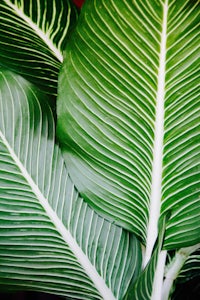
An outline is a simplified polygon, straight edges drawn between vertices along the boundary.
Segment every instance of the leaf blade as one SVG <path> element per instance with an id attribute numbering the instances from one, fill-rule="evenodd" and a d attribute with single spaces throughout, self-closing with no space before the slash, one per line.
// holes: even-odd
<path id="1" fill-rule="evenodd" d="M 63 51 L 69 32 L 73 27 L 77 17 L 73 7 L 70 6 L 69 1 L 62 0 L 58 1 L 24 1 L 0 0 L 0 51 L 1 65 L 14 71 L 26 77 L 27 79 L 41 87 L 47 93 L 56 95 L 57 91 L 57 81 L 58 73 L 63 57 Z"/>
<path id="2" fill-rule="evenodd" d="M 111 1 L 108 8 L 106 1 L 85 4 L 76 30 L 67 47 L 67 56 L 60 75 L 58 105 L 58 136 L 61 142 L 64 156 L 73 180 L 86 201 L 103 216 L 137 234 L 144 244 L 147 242 L 151 252 L 157 233 L 159 214 L 154 215 L 155 207 L 162 217 L 172 214 L 167 223 L 164 247 L 170 249 L 192 245 L 199 242 L 200 223 L 199 183 L 199 129 L 198 76 L 198 44 L 197 28 L 198 16 L 197 1 L 193 3 L 183 1 L 181 5 L 176 5 L 176 1 L 146 2 L 135 1 L 132 7 L 127 1 L 115 2 Z M 172 175 L 174 141 L 170 134 L 177 135 L 177 149 L 181 149 L 181 145 L 184 141 L 183 137 L 179 139 L 183 131 L 186 136 L 185 152 L 190 144 L 190 138 L 193 137 L 193 154 L 182 155 L 180 161 L 180 170 L 182 164 L 187 173 L 187 161 L 194 165 L 195 173 L 191 168 L 189 177 L 193 185 L 189 194 L 192 202 L 183 199 L 179 193 L 175 200 L 172 190 L 170 201 L 167 194 L 170 190 L 170 180 L 174 180 L 173 189 L 176 189 L 176 178 Z M 178 127 L 179 136 L 169 123 L 173 119 L 180 118 L 184 115 L 192 120 Z M 185 93 L 184 106 L 174 114 L 169 110 L 180 101 L 179 93 Z M 157 157 L 154 152 L 156 145 L 160 146 L 159 151 L 160 165 L 158 174 L 152 175 Z M 180 171 L 179 182 L 184 192 L 188 189 Z M 154 197 L 153 189 L 159 196 L 152 210 L 148 209 Z M 157 105 L 161 99 L 162 111 L 161 122 L 157 123 L 160 114 Z M 180 227 L 178 214 L 181 209 L 183 220 Z M 186 237 L 186 227 L 195 233 Z M 147 231 L 151 219 L 155 219 L 154 225 Z M 168 147 L 171 147 L 171 157 L 167 156 Z M 162 128 L 161 135 L 156 135 L 156 130 Z M 191 92 L 194 99 L 190 99 L 187 90 Z M 163 96 L 160 100 L 159 85 Z M 153 187 L 158 178 L 159 184 Z M 188 216 L 190 212 L 192 216 L 190 221 Z M 185 107 L 190 105 L 191 111 Z M 154 232 L 154 237 L 149 236 Z"/>
<path id="3" fill-rule="evenodd" d="M 0 153 L 1 157 L 0 186 L 0 225 L 1 235 L 0 239 L 1 265 L 0 280 L 1 284 L 23 286 L 26 278 L 29 289 L 44 290 L 48 288 L 50 292 L 81 299 L 91 298 L 101 299 L 100 290 L 105 292 L 105 297 L 120 299 L 123 295 L 137 273 L 140 269 L 141 259 L 139 242 L 130 234 L 104 220 L 97 215 L 83 202 L 73 184 L 66 169 L 58 146 L 54 144 L 54 123 L 52 112 L 46 103 L 47 99 L 32 85 L 19 76 L 1 69 L 1 90 L 0 105 L 2 116 L 0 123 L 1 132 Z M 114 255 L 119 257 L 119 261 L 112 260 Z M 34 262 L 34 256 L 39 259 L 40 263 Z M 113 240 L 115 240 L 116 249 L 113 248 Z M 15 276 L 19 271 L 18 280 Z M 42 266 L 41 259 L 45 260 Z M 40 275 L 41 269 L 44 276 Z M 90 231 L 87 225 L 90 224 Z M 136 262 L 134 254 L 138 260 Z M 134 253 L 130 250 L 135 249 Z"/>
<path id="4" fill-rule="evenodd" d="M 200 141 L 199 137 L 200 127 L 199 123 L 200 109 L 198 102 L 199 86 L 199 77 L 196 75 L 199 73 L 198 60 L 199 49 L 198 45 L 199 41 L 197 26 L 198 22 L 198 4 L 196 0 L 192 6 L 190 3 L 183 3 L 183 6 L 172 6 L 169 10 L 169 15 L 173 12 L 173 16 L 168 23 L 168 44 L 166 72 L 165 128 L 163 158 L 163 188 L 162 195 L 163 201 L 161 209 L 161 214 L 165 212 L 167 206 L 171 213 L 166 229 L 166 234 L 164 247 L 171 249 L 191 246 L 199 243 L 199 235 L 200 229 L 199 225 L 200 219 L 199 185 L 200 179 L 199 165 Z M 175 234 L 176 230 L 180 234 Z M 182 33 L 180 38 L 180 29 Z"/>

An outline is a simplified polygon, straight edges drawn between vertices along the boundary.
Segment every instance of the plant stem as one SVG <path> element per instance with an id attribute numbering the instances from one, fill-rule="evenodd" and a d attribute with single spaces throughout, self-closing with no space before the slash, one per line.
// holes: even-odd
<path id="1" fill-rule="evenodd" d="M 189 256 L 189 255 L 200 247 L 200 243 L 196 245 L 191 247 L 183 248 L 179 249 L 176 253 L 173 259 L 167 268 L 167 271 L 165 275 L 165 279 L 163 283 L 163 287 L 162 300 L 168 300 L 170 295 L 170 292 L 172 288 L 174 281 L 178 276 L 182 267 Z"/>
<path id="2" fill-rule="evenodd" d="M 165 264 L 167 253 L 167 252 L 168 251 L 164 250 L 160 252 L 158 258 L 157 266 L 154 278 L 153 286 L 152 297 L 151 295 L 151 300 L 161 300 L 162 290 L 163 279 L 164 277 Z"/>

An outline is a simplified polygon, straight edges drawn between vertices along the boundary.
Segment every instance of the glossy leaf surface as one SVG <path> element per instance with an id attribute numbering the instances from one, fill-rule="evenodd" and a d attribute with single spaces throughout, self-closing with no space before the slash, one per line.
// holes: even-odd
<path id="1" fill-rule="evenodd" d="M 55 136 L 54 121 L 52 112 L 47 103 L 47 96 L 38 91 L 36 87 L 21 77 L 1 68 L 0 73 L 0 224 L 0 286 L 5 286 L 44 291 L 69 297 L 75 299 L 121 299 L 129 286 L 135 279 L 141 267 L 141 252 L 139 243 L 133 235 L 99 217 L 83 200 L 79 195 L 70 178 L 66 168 L 59 148 L 54 142 Z"/>
<path id="2" fill-rule="evenodd" d="M 199 88 L 200 84 L 199 67 L 199 1 L 124 1 L 89 1 L 85 3 L 75 32 L 67 47 L 66 56 L 60 75 L 58 105 L 58 135 L 69 171 L 73 181 L 84 198 L 98 213 L 119 225 L 137 234 L 148 248 L 152 249 L 157 236 L 159 216 L 169 216 L 166 226 L 164 248 L 171 249 L 190 246 L 199 242 L 200 238 L 200 115 Z"/>

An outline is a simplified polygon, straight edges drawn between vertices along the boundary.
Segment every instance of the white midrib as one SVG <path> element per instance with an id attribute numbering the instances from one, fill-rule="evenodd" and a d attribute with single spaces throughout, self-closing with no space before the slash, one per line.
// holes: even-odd
<path id="1" fill-rule="evenodd" d="M 8 0 L 4 0 L 5 3 L 14 10 L 16 14 L 28 24 L 30 28 L 32 28 L 37 34 L 45 43 L 54 54 L 61 63 L 63 60 L 63 56 L 61 52 L 57 49 L 47 34 L 44 33 L 33 21 L 24 14 L 22 10 L 21 10 L 15 5 Z"/>
<path id="2" fill-rule="evenodd" d="M 163 144 L 164 128 L 164 108 L 165 86 L 165 78 L 166 56 L 166 50 L 167 28 L 168 0 L 166 0 L 163 6 L 163 19 L 161 39 L 160 56 L 159 60 L 158 79 L 158 85 L 156 101 L 156 110 L 155 129 L 155 133 L 153 154 L 152 177 L 152 181 L 150 201 L 149 217 L 149 221 L 147 231 L 147 243 L 145 256 L 144 261 L 144 266 L 146 265 L 151 257 L 153 248 L 158 234 L 158 220 L 160 215 L 161 197 L 162 175 Z"/>
<path id="3" fill-rule="evenodd" d="M 89 277 L 100 294 L 104 300 L 116 300 L 111 290 L 108 288 L 103 279 L 98 273 L 87 257 L 79 246 L 76 241 L 71 234 L 66 228 L 53 210 L 49 204 L 47 200 L 37 186 L 13 150 L 10 146 L 7 140 L 0 130 L 0 138 L 8 150 L 13 160 L 18 167 L 24 177 L 28 183 L 33 192 L 44 209 L 46 213 L 56 228 L 58 232 L 62 237 L 69 247 L 75 256 L 86 273 Z"/>

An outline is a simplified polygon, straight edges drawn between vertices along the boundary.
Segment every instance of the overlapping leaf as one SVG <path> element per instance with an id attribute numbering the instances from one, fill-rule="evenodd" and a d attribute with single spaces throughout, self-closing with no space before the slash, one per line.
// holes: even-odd
<path id="1" fill-rule="evenodd" d="M 200 148 L 199 55 L 199 32 L 198 28 L 199 14 L 198 1 L 130 1 L 126 0 L 114 1 L 98 0 L 86 2 L 81 15 L 75 32 L 67 47 L 67 53 L 60 77 L 58 105 L 58 134 L 69 170 L 73 180 L 86 201 L 105 217 L 135 233 L 152 249 L 157 233 L 157 226 L 161 208 L 161 216 L 170 215 L 167 224 L 164 247 L 170 249 L 189 246 L 200 241 Z"/>
<path id="2" fill-rule="evenodd" d="M 129 286 L 134 280 L 140 270 L 141 260 L 141 253 L 139 243 L 133 235 L 99 217 L 80 197 L 71 180 L 66 169 L 58 146 L 54 144 L 54 122 L 51 110 L 47 104 L 47 97 L 34 86 L 21 77 L 1 68 L 0 72 L 0 285 L 5 288 L 6 286 L 34 290 L 39 290 L 62 295 L 75 299 L 121 299 Z"/>
<path id="3" fill-rule="evenodd" d="M 21 74 L 50 94 L 57 94 L 57 81 L 58 73 L 63 57 L 63 50 L 65 46 L 69 31 L 73 27 L 76 20 L 76 13 L 70 5 L 69 0 L 41 0 L 37 1 L 31 0 L 0 0 L 0 64 L 16 72 Z"/>
<path id="4" fill-rule="evenodd" d="M 166 219 L 164 219 L 160 222 L 159 231 L 159 236 L 154 247 L 152 256 L 147 265 L 143 271 L 138 277 L 133 287 L 132 286 L 125 296 L 125 300 L 144 300 L 159 299 L 160 293 L 161 288 L 162 290 L 162 285 L 158 284 L 163 281 L 162 275 L 163 273 L 157 267 L 158 261 L 162 248 L 164 236 L 165 229 Z M 163 251 L 161 259 L 165 259 L 166 255 L 165 251 Z M 159 281 L 156 282 L 156 281 L 159 277 Z M 156 295 L 156 288 L 158 292 Z M 164 267 L 164 264 L 161 266 Z"/>
<path id="5" fill-rule="evenodd" d="M 187 259 L 178 277 L 178 282 L 184 282 L 188 280 L 190 280 L 197 276 L 200 276 L 200 249 L 190 255 Z"/>

